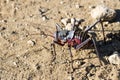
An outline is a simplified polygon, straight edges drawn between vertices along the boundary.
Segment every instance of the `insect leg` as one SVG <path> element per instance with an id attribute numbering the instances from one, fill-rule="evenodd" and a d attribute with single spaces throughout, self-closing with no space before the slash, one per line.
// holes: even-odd
<path id="1" fill-rule="evenodd" d="M 62 29 L 60 25 L 56 23 L 56 31 L 61 31 Z"/>
<path id="2" fill-rule="evenodd" d="M 100 22 L 100 19 L 98 20 L 92 25 L 86 28 L 85 28 L 84 32 L 88 32 L 90 30 L 94 27 L 95 27 L 96 24 Z"/>
<path id="3" fill-rule="evenodd" d="M 99 59 L 100 65 L 102 65 L 100 58 L 100 55 L 97 48 L 97 45 L 95 37 L 92 36 L 92 39 L 96 52 Z"/>
<path id="4" fill-rule="evenodd" d="M 78 50 L 88 43 L 90 40 L 90 38 L 87 39 L 83 42 L 76 46 L 76 50 Z"/>
<path id="5" fill-rule="evenodd" d="M 51 45 L 51 54 L 54 56 L 53 61 L 56 59 L 56 54 L 55 47 L 55 43 L 53 43 L 55 42 L 51 43 L 50 47 Z"/>
<path id="6" fill-rule="evenodd" d="M 71 47 L 68 47 L 69 52 L 71 60 L 71 62 L 70 60 L 72 70 L 71 73 L 71 80 L 74 80 L 73 75 L 74 70 L 73 63 L 73 56 L 71 51 Z"/>
<path id="7" fill-rule="evenodd" d="M 100 21 L 101 27 L 102 25 L 102 29 L 104 40 L 105 43 L 106 41 L 105 35 L 104 31 L 103 22 Z"/>
<path id="8" fill-rule="evenodd" d="M 71 51 L 71 47 L 68 47 L 68 48 L 70 55 L 71 59 L 73 56 Z"/>

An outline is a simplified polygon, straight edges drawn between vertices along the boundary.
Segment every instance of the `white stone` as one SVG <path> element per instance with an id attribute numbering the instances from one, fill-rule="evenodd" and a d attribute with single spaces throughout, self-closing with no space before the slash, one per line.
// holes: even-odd
<path id="1" fill-rule="evenodd" d="M 61 0 L 60 4 L 64 4 L 63 0 L 62 2 Z"/>
<path id="2" fill-rule="evenodd" d="M 12 63 L 16 66 L 17 66 L 17 63 L 15 62 Z"/>
<path id="3" fill-rule="evenodd" d="M 42 19 L 44 21 L 47 19 L 46 16 L 43 16 Z"/>
<path id="4" fill-rule="evenodd" d="M 26 42 L 28 43 L 27 44 L 31 45 L 29 46 L 34 46 L 35 45 L 35 41 L 31 40 L 30 40 Z"/>
<path id="5" fill-rule="evenodd" d="M 77 4 L 75 6 L 77 9 L 81 7 L 79 6 L 81 5 Z"/>
<path id="6" fill-rule="evenodd" d="M 109 21 L 113 19 L 113 17 L 114 19 L 116 15 L 116 11 L 107 7 L 108 6 L 102 5 L 98 5 L 100 6 L 96 6 L 96 8 L 92 10 L 91 11 L 90 13 L 93 18 L 98 19 L 102 18 L 103 21 Z"/>
<path id="7" fill-rule="evenodd" d="M 114 54 L 110 56 L 109 57 L 108 59 L 111 64 L 115 64 L 120 65 L 120 55 L 119 57 L 118 52 L 114 52 Z"/>
<path id="8" fill-rule="evenodd" d="M 95 6 L 89 6 L 89 9 L 91 9 L 95 8 Z"/>

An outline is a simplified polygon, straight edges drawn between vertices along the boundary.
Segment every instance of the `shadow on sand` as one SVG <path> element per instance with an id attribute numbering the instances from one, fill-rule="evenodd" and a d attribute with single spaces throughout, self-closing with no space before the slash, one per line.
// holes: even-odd
<path id="1" fill-rule="evenodd" d="M 106 34 L 106 38 L 108 39 L 105 44 L 99 45 L 98 46 L 99 51 L 101 59 L 105 64 L 108 64 L 108 60 L 107 62 L 104 58 L 105 56 L 109 56 L 111 55 L 116 51 L 117 51 L 119 56 L 120 54 L 120 30 L 114 31 L 110 31 L 108 30 L 106 31 L 113 32 L 115 33 L 110 33 Z M 116 9 L 115 12 L 116 10 L 116 17 L 111 21 L 109 21 L 109 23 L 113 23 L 120 22 L 120 9 Z M 100 43 L 104 43 L 104 41 L 98 41 L 98 45 Z"/>
<path id="2" fill-rule="evenodd" d="M 116 9 L 115 12 L 116 10 L 116 17 L 111 21 L 110 22 L 110 23 L 119 22 L 120 22 L 120 9 Z"/>
<path id="3" fill-rule="evenodd" d="M 109 56 L 112 55 L 116 51 L 118 52 L 118 55 L 120 55 L 120 30 L 116 31 L 115 33 L 109 33 L 106 35 L 106 38 L 109 39 L 104 43 L 104 41 L 98 41 L 98 44 L 101 44 L 101 45 L 98 45 L 98 49 L 100 54 L 100 57 L 101 59 L 104 62 L 104 64 L 108 64 L 108 61 L 104 59 L 105 56 Z M 101 43 L 102 43 L 102 44 Z"/>

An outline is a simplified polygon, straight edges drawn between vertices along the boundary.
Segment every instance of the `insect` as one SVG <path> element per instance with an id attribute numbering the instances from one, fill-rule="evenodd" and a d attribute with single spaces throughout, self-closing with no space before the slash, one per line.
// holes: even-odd
<path id="1" fill-rule="evenodd" d="M 100 57 L 97 46 L 96 39 L 96 35 L 95 37 L 94 32 L 91 32 L 92 28 L 95 27 L 96 24 L 100 23 L 102 24 L 101 20 L 100 19 L 98 20 L 92 25 L 87 27 L 83 30 L 81 29 L 77 26 L 73 26 L 73 29 L 72 30 L 68 30 L 62 29 L 60 25 L 58 24 L 56 24 L 56 32 L 55 32 L 53 37 L 54 39 L 52 44 L 51 45 L 52 49 L 53 47 L 52 52 L 56 53 L 55 52 L 55 44 L 57 44 L 61 46 L 65 46 L 63 45 L 68 44 L 69 51 L 71 58 L 72 56 L 71 47 L 72 47 L 77 50 L 78 50 L 89 44 L 91 42 L 93 43 L 95 50 L 99 59 L 100 64 L 102 65 L 100 58 Z M 104 30 L 102 25 L 103 37 L 104 35 Z M 105 41 L 105 36 L 104 39 Z"/>

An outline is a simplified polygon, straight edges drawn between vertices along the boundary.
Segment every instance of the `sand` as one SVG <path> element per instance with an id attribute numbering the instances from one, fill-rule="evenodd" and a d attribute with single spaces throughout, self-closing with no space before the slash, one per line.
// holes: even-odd
<path id="1" fill-rule="evenodd" d="M 101 62 L 105 65 L 100 65 L 98 58 L 95 52 L 94 48 L 86 49 L 81 50 L 77 51 L 74 49 L 72 49 L 73 57 L 73 69 L 72 67 L 70 53 L 69 55 L 67 44 L 64 46 L 55 45 L 56 49 L 56 54 L 52 54 L 51 52 L 50 45 L 53 39 L 54 38 L 43 36 L 45 35 L 41 35 L 41 31 L 42 31 L 48 34 L 56 32 L 55 31 L 55 24 L 57 23 L 61 25 L 62 25 L 60 21 L 61 21 L 62 18 L 75 18 L 82 19 L 86 20 L 80 25 L 85 26 L 87 26 L 93 24 L 96 20 L 91 17 L 90 15 L 90 11 L 96 6 L 102 4 L 104 4 L 109 7 L 116 10 L 117 14 L 117 19 L 113 22 L 110 23 L 104 22 L 105 34 L 106 35 L 110 33 L 115 33 L 114 29 L 116 32 L 120 30 L 120 0 L 0 0 L 0 80 L 120 80 L 120 66 L 111 64 L 107 61 L 106 57 L 108 57 L 115 51 L 120 51 L 120 44 L 119 40 L 117 40 L 107 39 L 107 43 L 106 45 L 102 44 L 99 46 L 99 50 L 101 55 L 104 61 Z M 99 41 L 103 40 L 103 37 L 101 32 L 97 31 L 97 41 Z M 100 25 L 96 25 L 96 30 L 101 30 L 101 29 Z M 37 35 L 31 35 L 33 34 L 39 34 Z"/>

